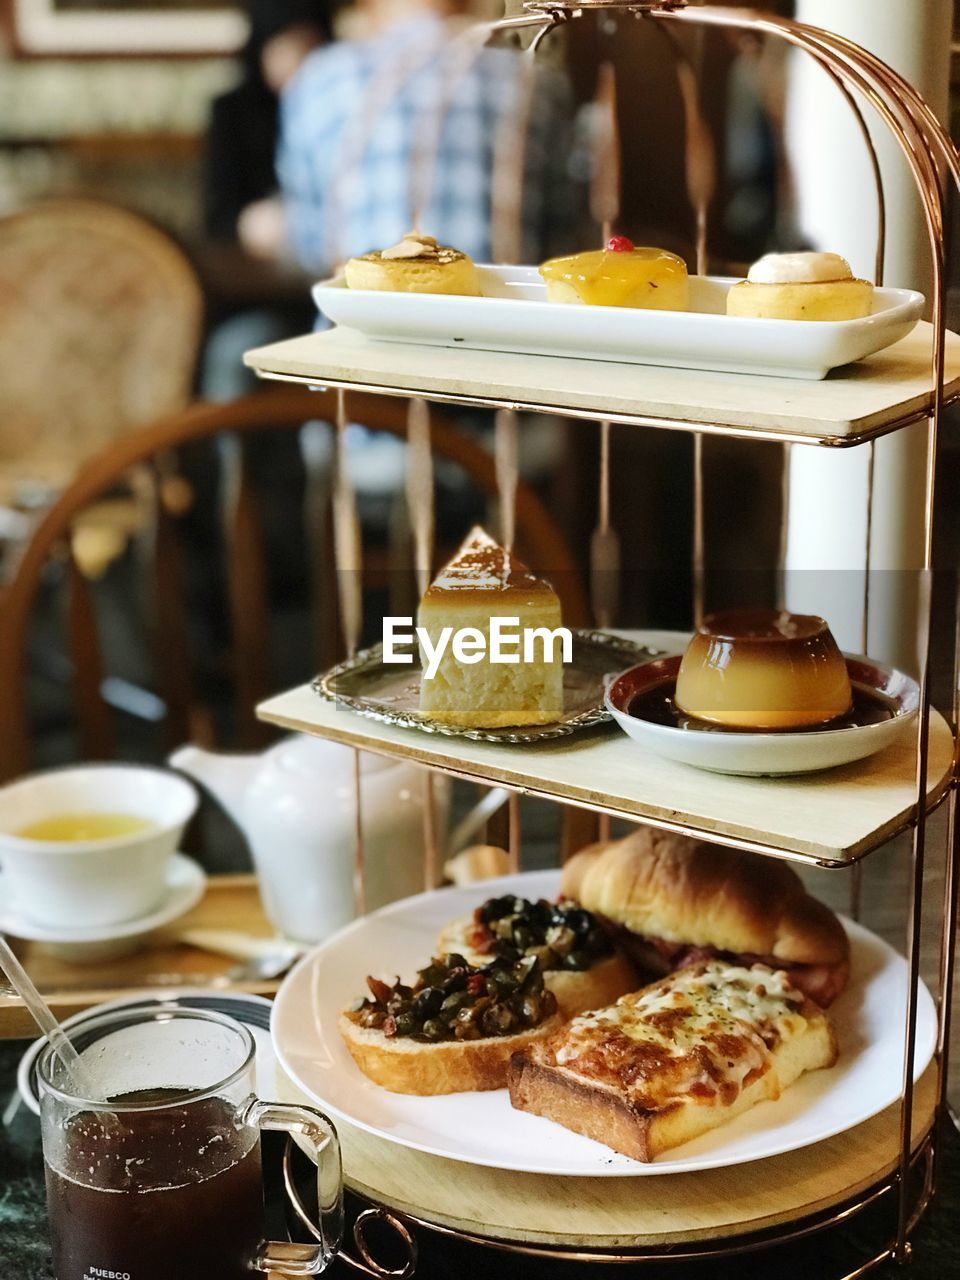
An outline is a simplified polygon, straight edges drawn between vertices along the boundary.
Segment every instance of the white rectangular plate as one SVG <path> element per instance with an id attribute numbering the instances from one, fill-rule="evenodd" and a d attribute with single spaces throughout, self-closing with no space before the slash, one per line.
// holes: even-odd
<path id="1" fill-rule="evenodd" d="M 822 379 L 830 370 L 879 352 L 909 334 L 922 313 L 923 295 L 911 290 L 885 288 L 875 289 L 873 314 L 860 319 L 841 321 L 759 320 L 725 315 L 726 293 L 735 280 L 727 277 L 690 277 L 690 310 L 683 312 L 550 303 L 537 267 L 479 266 L 484 297 L 473 297 L 348 289 L 342 276 L 314 285 L 313 297 L 321 313 L 331 321 L 382 340 L 741 373 Z"/>

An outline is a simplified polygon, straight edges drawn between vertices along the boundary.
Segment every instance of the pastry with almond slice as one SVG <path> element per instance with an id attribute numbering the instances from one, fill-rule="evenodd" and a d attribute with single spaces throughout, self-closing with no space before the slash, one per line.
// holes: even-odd
<path id="1" fill-rule="evenodd" d="M 475 296 L 481 295 L 480 281 L 476 266 L 468 255 L 450 246 L 439 244 L 434 237 L 410 230 L 396 245 L 349 259 L 345 267 L 346 284 L 350 289 Z"/>

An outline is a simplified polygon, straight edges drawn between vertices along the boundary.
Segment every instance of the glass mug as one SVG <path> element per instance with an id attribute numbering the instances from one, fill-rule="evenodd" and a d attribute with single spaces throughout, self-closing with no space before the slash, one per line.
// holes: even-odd
<path id="1" fill-rule="evenodd" d="M 308 1107 L 260 1102 L 253 1092 L 255 1044 L 247 1028 L 220 1014 L 154 1005 L 108 1013 L 78 1025 L 71 1034 L 84 1067 L 84 1085 L 107 1102 L 78 1098 L 61 1062 L 48 1047 L 39 1062 L 42 1137 L 56 1280 L 248 1280 L 257 1269 L 292 1277 L 322 1273 L 336 1255 L 342 1228 L 341 1160 L 335 1129 L 322 1114 Z M 259 1131 L 276 1129 L 306 1140 L 315 1150 L 321 1211 L 316 1246 L 263 1241 L 263 1198 Z"/>

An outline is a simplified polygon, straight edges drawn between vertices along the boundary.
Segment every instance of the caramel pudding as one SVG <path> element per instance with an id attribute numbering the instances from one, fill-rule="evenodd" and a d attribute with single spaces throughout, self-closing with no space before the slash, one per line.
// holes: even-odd
<path id="1" fill-rule="evenodd" d="M 434 237 L 411 230 L 396 245 L 348 260 L 344 269 L 347 288 L 356 289 L 476 296 L 481 294 L 480 280 L 475 264 L 468 255 L 450 246 L 440 245 Z"/>
<path id="2" fill-rule="evenodd" d="M 749 270 L 747 279 L 732 286 L 727 295 L 727 315 L 752 318 L 833 321 L 861 318 L 871 313 L 874 286 L 868 281 L 855 278 L 848 262 L 838 254 L 822 252 L 798 252 L 781 254 L 771 253 L 759 259 Z"/>
<path id="3" fill-rule="evenodd" d="M 546 283 L 548 300 L 553 302 L 666 310 L 686 310 L 688 305 L 688 279 L 686 265 L 682 258 L 665 250 L 651 247 L 635 247 L 626 236 L 612 236 L 605 248 L 552 259 L 542 264 L 540 273 Z"/>
<path id="4" fill-rule="evenodd" d="M 685 652 L 677 675 L 675 705 L 686 715 L 705 722 L 735 728 L 789 730 L 824 724 L 848 713 L 853 699 L 846 663 L 825 621 L 820 617 L 763 609 L 722 611 L 704 619 Z"/>

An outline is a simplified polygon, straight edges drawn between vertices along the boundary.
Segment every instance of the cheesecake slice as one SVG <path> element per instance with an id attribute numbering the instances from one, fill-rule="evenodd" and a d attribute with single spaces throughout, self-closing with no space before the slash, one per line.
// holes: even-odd
<path id="1" fill-rule="evenodd" d="M 429 658 L 421 637 L 421 660 L 424 674 L 420 685 L 420 708 L 424 714 L 441 723 L 474 728 L 487 728 L 554 723 L 563 711 L 563 671 L 561 643 L 534 636 L 525 656 L 523 637 L 540 628 L 552 632 L 561 626 L 560 600 L 551 585 L 535 575 L 509 551 L 499 545 L 481 528 L 475 525 L 452 560 L 442 570 L 422 598 L 417 622 L 435 649 L 441 642 L 445 628 L 452 628 L 432 678 L 427 678 Z M 519 661 L 507 663 L 491 661 L 491 618 L 517 619 L 517 623 L 499 624 L 505 634 L 519 634 L 520 644 L 501 644 L 502 653 L 518 656 Z M 454 650 L 453 637 L 464 628 L 474 628 L 485 640 L 479 660 L 464 663 Z"/>

